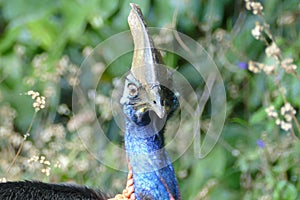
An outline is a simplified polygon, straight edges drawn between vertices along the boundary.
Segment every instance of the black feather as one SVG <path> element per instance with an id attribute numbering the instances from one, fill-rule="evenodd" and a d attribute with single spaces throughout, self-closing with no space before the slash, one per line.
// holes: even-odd
<path id="1" fill-rule="evenodd" d="M 1 200 L 60 200 L 105 200 L 109 198 L 107 195 L 98 190 L 94 190 L 87 187 L 70 184 L 52 184 L 34 181 L 21 181 L 19 182 L 12 182 L 0 183 L 0 196 Z"/>

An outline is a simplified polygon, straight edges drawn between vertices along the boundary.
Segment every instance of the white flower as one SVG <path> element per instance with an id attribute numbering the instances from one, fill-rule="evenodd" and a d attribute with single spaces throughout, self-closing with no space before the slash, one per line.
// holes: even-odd
<path id="1" fill-rule="evenodd" d="M 255 15 L 259 14 L 263 14 L 263 7 L 261 3 L 259 2 L 255 2 L 247 0 L 245 0 L 245 6 L 247 10 L 252 10 L 253 14 Z"/>
<path id="2" fill-rule="evenodd" d="M 50 167 L 46 167 L 42 169 L 41 172 L 47 176 L 50 176 L 51 168 Z"/>
<path id="3" fill-rule="evenodd" d="M 253 71 L 251 72 L 256 73 L 262 72 L 260 71 L 264 68 L 264 64 L 252 61 L 249 61 L 248 66 L 249 71 Z"/>
<path id="4" fill-rule="evenodd" d="M 4 183 L 8 181 L 7 180 L 4 176 L 3 178 L 0 178 L 0 183 Z"/>
<path id="5" fill-rule="evenodd" d="M 27 93 L 24 93 L 28 95 L 32 97 L 31 98 L 35 100 L 32 105 L 35 109 L 36 112 L 40 110 L 41 109 L 45 108 L 46 100 L 47 99 L 43 96 L 42 95 L 41 97 L 39 92 L 36 92 L 32 90 L 28 91 Z"/>
<path id="6" fill-rule="evenodd" d="M 263 69 L 264 72 L 269 75 L 270 74 L 272 74 L 275 70 L 275 66 L 271 65 L 265 65 Z"/>
<path id="7" fill-rule="evenodd" d="M 256 21 L 255 26 L 251 31 L 251 33 L 255 39 L 260 39 L 263 29 L 263 26 L 259 24 L 261 23 L 257 22 Z"/>
<path id="8" fill-rule="evenodd" d="M 274 41 L 271 45 L 266 48 L 265 52 L 268 57 L 270 57 L 279 56 L 280 54 L 280 50 L 277 46 L 275 42 Z"/>
<path id="9" fill-rule="evenodd" d="M 296 110 L 292 107 L 290 103 L 287 102 L 282 108 L 281 106 L 281 115 L 290 114 L 296 114 Z"/>
<path id="10" fill-rule="evenodd" d="M 293 65 L 294 60 L 291 58 L 288 58 L 284 59 L 281 63 L 281 67 L 288 73 L 294 73 L 297 68 L 297 67 L 294 63 Z"/>
<path id="11" fill-rule="evenodd" d="M 288 122 L 283 121 L 282 120 L 280 126 L 282 127 L 280 128 L 286 131 L 290 130 L 292 128 L 292 124 Z"/>
<path id="12" fill-rule="evenodd" d="M 251 10 L 252 9 L 251 6 L 251 2 L 248 1 L 250 0 L 245 0 L 245 4 L 246 2 L 245 6 L 247 10 Z"/>
<path id="13" fill-rule="evenodd" d="M 277 124 L 275 125 L 280 125 L 281 123 L 281 121 L 278 117 L 275 122 Z"/>
<path id="14" fill-rule="evenodd" d="M 267 107 L 265 110 L 268 116 L 274 118 L 278 118 L 278 114 L 275 110 L 275 108 L 272 104 L 271 106 Z"/>
<path id="15" fill-rule="evenodd" d="M 262 14 L 263 8 L 263 7 L 260 2 L 251 2 L 250 5 L 252 9 L 254 15 L 261 14 Z"/>

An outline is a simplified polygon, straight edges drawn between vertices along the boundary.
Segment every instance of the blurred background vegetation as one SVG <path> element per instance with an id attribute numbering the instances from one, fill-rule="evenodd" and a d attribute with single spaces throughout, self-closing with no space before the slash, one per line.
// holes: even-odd
<path id="1" fill-rule="evenodd" d="M 72 116 L 72 87 L 78 84 L 77 73 L 82 62 L 94 47 L 111 36 L 129 29 L 127 23 L 127 18 L 130 8 L 129 3 L 134 2 L 139 4 L 150 27 L 163 27 L 174 28 L 198 41 L 215 61 L 223 77 L 227 95 L 227 117 L 221 137 L 213 151 L 204 159 L 195 159 L 192 148 L 174 163 L 182 194 L 183 199 L 259 199 L 264 200 L 273 199 L 284 200 L 300 199 L 300 155 L 299 130 L 296 122 L 300 105 L 300 86 L 298 78 L 282 71 L 274 76 L 264 73 L 253 73 L 247 69 L 249 61 L 255 61 L 269 65 L 275 65 L 274 60 L 266 55 L 265 50 L 267 46 L 264 42 L 255 39 L 251 34 L 256 22 L 262 20 L 245 8 L 245 1 L 225 0 L 221 1 L 215 0 L 148 1 L 60 0 L 0 0 L 0 176 L 10 180 L 32 179 L 50 182 L 73 182 L 99 188 L 112 193 L 121 192 L 125 185 L 126 173 L 115 170 L 102 164 L 89 154 L 76 133 L 76 129 L 81 128 L 87 131 L 90 119 L 79 119 Z M 262 1 L 264 14 L 263 18 L 268 23 L 283 57 L 294 59 L 294 63 L 299 67 L 300 31 L 300 5 L 298 0 Z M 107 107 L 110 102 L 109 96 L 114 78 L 123 75 L 124 70 L 107 70 L 103 76 L 104 88 L 96 96 L 98 100 L 96 106 L 98 119 L 103 122 L 115 143 L 122 146 L 122 136 L 115 137 L 111 112 Z M 35 111 L 31 105 L 33 100 L 24 93 L 30 90 L 37 91 L 46 98 L 46 108 L 37 112 L 30 135 L 26 140 L 20 155 L 8 174 L 6 172 L 24 138 Z M 278 113 L 286 102 L 290 103 L 296 111 L 291 129 L 286 131 L 276 124 L 274 119 L 269 118 L 265 109 L 272 105 Z M 167 63 L 186 76 L 193 87 L 204 87 L 202 83 L 190 68 L 183 67 L 188 64 L 173 55 L 170 59 L 166 58 Z M 104 149 L 109 156 L 114 152 Z M 131 61 L 127 60 L 128 65 L 123 67 L 128 69 Z"/>

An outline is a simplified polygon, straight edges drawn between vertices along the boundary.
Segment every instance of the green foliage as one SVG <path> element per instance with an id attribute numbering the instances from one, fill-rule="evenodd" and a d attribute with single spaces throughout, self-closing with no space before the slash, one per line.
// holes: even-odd
<path id="1" fill-rule="evenodd" d="M 123 191 L 127 174 L 97 161 L 86 149 L 76 131 L 72 111 L 72 88 L 76 83 L 76 77 L 81 63 L 86 57 L 86 52 L 114 34 L 128 30 L 127 17 L 130 10 L 129 2 L 135 2 L 140 6 L 150 27 L 174 27 L 198 41 L 215 61 L 222 75 L 227 93 L 227 117 L 221 137 L 213 151 L 203 160 L 195 158 L 192 146 L 174 164 L 178 177 L 183 199 L 261 199 L 288 200 L 299 199 L 300 144 L 298 139 L 300 135 L 296 121 L 292 120 L 292 130 L 286 131 L 276 124 L 275 118 L 269 117 L 265 109 L 272 105 L 282 121 L 285 116 L 279 112 L 287 101 L 296 109 L 295 119 L 299 121 L 300 93 L 299 77 L 291 75 L 281 68 L 275 76 L 263 72 L 256 74 L 247 69 L 240 69 L 237 63 L 254 61 L 268 65 L 275 65 L 280 62 L 266 55 L 267 44 L 254 38 L 250 33 L 257 21 L 269 23 L 271 31 L 281 52 L 280 61 L 285 58 L 294 58 L 294 64 L 299 65 L 300 33 L 299 4 L 298 0 L 278 1 L 263 1 L 264 19 L 260 18 L 245 8 L 244 1 L 191 0 L 187 1 L 156 0 L 150 1 L 61 0 L 8 0 L 0 2 L 0 154 L 0 178 L 6 176 L 5 172 L 14 157 L 34 114 L 34 110 L 31 105 L 33 100 L 24 93 L 30 90 L 39 91 L 47 100 L 47 108 L 38 112 L 30 136 L 25 142 L 22 152 L 6 178 L 10 180 L 31 179 L 58 182 L 70 181 L 109 190 L 111 193 Z M 97 116 L 102 123 L 107 135 L 116 146 L 122 147 L 122 131 L 118 129 L 111 116 L 109 95 L 114 87 L 113 82 L 115 77 L 121 76 L 129 69 L 132 54 L 129 53 L 114 61 L 104 73 L 96 95 L 98 102 L 95 106 Z M 204 82 L 195 72 L 186 61 L 168 52 L 164 59 L 186 77 L 194 88 L 201 88 Z M 92 131 L 93 124 L 88 120 L 89 110 L 80 112 L 79 116 L 87 120 L 78 125 L 79 133 Z M 48 165 L 39 162 L 27 163 L 33 155 L 39 156 L 38 161 L 44 156 L 51 162 L 51 174 L 47 177 L 41 169 L 47 169 Z M 107 147 L 102 154 L 111 162 L 121 162 L 123 158 L 115 153 L 113 148 Z M 93 80 L 86 78 L 86 86 L 90 87 Z M 202 123 L 205 130 L 205 119 L 209 112 L 205 112 Z M 55 163 L 60 163 L 62 167 L 55 167 Z M 300 72 L 298 67 L 295 74 Z"/>

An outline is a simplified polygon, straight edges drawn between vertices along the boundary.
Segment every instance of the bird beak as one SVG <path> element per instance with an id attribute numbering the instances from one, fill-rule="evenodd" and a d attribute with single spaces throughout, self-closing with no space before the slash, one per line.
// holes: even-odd
<path id="1" fill-rule="evenodd" d="M 130 28 L 134 43 L 134 51 L 132 63 L 131 68 L 131 72 L 134 77 L 138 80 L 145 89 L 148 96 L 147 99 L 147 103 L 151 110 L 152 110 L 156 113 L 158 117 L 163 118 L 166 112 L 166 109 L 162 101 L 164 97 L 161 91 L 160 85 L 167 86 L 162 82 L 166 82 L 168 78 L 168 73 L 166 67 L 162 67 L 163 61 L 160 52 L 155 48 L 154 43 L 148 32 L 146 24 L 140 8 L 135 4 L 131 3 L 130 5 L 132 8 L 128 17 L 128 23 Z"/>
<path id="2" fill-rule="evenodd" d="M 166 113 L 165 104 L 164 106 L 163 101 L 160 94 L 161 93 L 160 89 L 161 91 L 160 87 L 153 87 L 150 91 L 150 97 L 152 97 L 152 102 L 150 102 L 151 109 L 156 113 L 158 117 L 162 119 L 165 115 Z"/>

